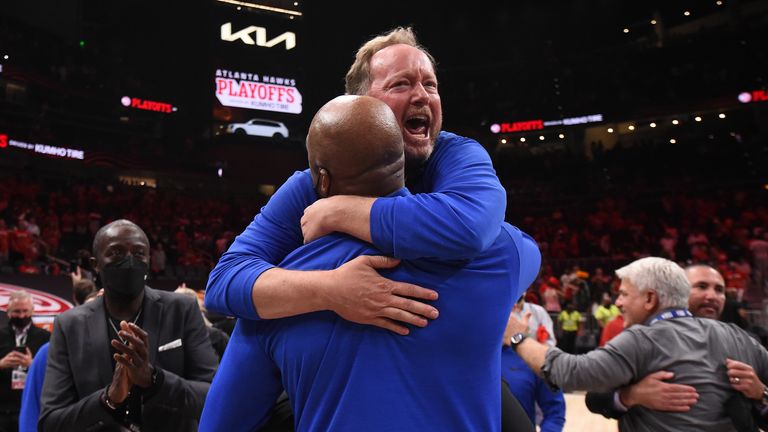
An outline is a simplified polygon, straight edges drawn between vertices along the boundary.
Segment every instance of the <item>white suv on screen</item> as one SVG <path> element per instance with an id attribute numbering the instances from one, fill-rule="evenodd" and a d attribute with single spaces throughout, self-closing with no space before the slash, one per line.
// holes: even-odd
<path id="1" fill-rule="evenodd" d="M 243 123 L 231 123 L 227 125 L 226 133 L 243 134 L 257 136 L 279 138 L 284 139 L 289 137 L 289 131 L 285 125 L 281 122 L 265 119 L 255 118 Z"/>

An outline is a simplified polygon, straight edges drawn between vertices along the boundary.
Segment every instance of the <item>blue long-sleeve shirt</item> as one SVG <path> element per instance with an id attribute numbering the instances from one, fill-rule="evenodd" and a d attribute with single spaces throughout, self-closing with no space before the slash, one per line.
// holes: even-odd
<path id="1" fill-rule="evenodd" d="M 512 304 L 534 279 L 540 265 L 540 255 L 534 240 L 515 228 L 503 223 L 492 244 L 476 259 L 459 261 L 407 260 L 384 275 L 395 280 L 421 284 L 436 289 L 440 295 L 435 303 L 442 315 L 424 328 L 412 328 L 409 336 L 400 336 L 378 327 L 354 324 L 326 311 L 275 320 L 239 320 L 208 394 L 200 423 L 200 431 L 256 431 L 267 419 L 277 397 L 284 388 L 287 392 L 294 412 L 297 431 L 422 431 L 426 430 L 491 432 L 500 430 L 501 423 L 499 378 L 501 374 L 501 338 Z M 283 268 L 309 270 L 333 269 L 360 254 L 380 254 L 368 244 L 341 234 L 331 234 L 297 249 L 280 264 Z"/>
<path id="2" fill-rule="evenodd" d="M 436 142 L 434 151 L 416 180 L 409 178 L 409 186 L 414 195 L 403 197 L 380 198 L 375 201 L 371 210 L 370 225 L 373 243 L 380 252 L 404 259 L 439 257 L 443 259 L 468 259 L 474 257 L 487 248 L 496 238 L 503 220 L 506 206 L 506 194 L 495 173 L 489 155 L 476 141 L 447 132 L 441 132 Z M 294 173 L 276 192 L 267 204 L 221 258 L 210 275 L 206 291 L 205 302 L 209 310 L 246 319 L 260 319 L 253 304 L 251 294 L 253 284 L 263 272 L 273 267 L 294 250 L 303 244 L 300 222 L 304 209 L 318 199 L 314 190 L 309 170 Z"/>
<path id="3" fill-rule="evenodd" d="M 562 432 L 565 421 L 565 403 L 562 391 L 552 391 L 543 379 L 537 376 L 511 348 L 503 348 L 501 362 L 502 377 L 507 383 L 512 393 L 526 412 L 532 423 L 536 423 L 535 405 L 538 404 L 542 412 L 542 420 L 540 426 L 540 432 Z"/>
<path id="4" fill-rule="evenodd" d="M 22 395 L 21 408 L 19 418 L 19 432 L 36 432 L 38 429 L 38 420 L 40 412 L 40 401 L 47 362 L 49 343 L 45 343 L 40 348 L 33 359 L 29 369 L 24 389 Z"/>

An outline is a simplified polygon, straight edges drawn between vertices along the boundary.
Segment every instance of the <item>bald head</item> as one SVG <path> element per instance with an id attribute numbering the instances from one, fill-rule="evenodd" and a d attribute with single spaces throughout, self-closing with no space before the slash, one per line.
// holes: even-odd
<path id="1" fill-rule="evenodd" d="M 402 187 L 404 183 L 403 167 L 404 163 L 402 133 L 395 117 L 390 108 L 384 103 L 372 97 L 347 95 L 335 98 L 323 106 L 313 118 L 307 137 L 307 146 L 309 165 L 318 195 L 322 197 L 341 194 L 367 196 L 382 196 L 393 192 Z"/>

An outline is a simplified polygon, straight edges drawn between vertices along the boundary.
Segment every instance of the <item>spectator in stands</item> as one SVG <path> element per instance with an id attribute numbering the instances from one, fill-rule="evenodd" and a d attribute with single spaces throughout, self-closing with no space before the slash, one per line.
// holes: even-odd
<path id="1" fill-rule="evenodd" d="M 550 389 L 544 381 L 533 372 L 513 350 L 509 348 L 511 334 L 506 328 L 503 339 L 504 346 L 502 350 L 502 377 L 503 381 L 523 408 L 531 422 L 538 425 L 541 432 L 561 432 L 565 422 L 565 403 L 562 391 Z M 528 325 L 528 334 L 535 338 L 541 343 L 551 346 L 555 346 L 556 342 L 553 331 L 551 317 L 541 306 L 527 303 L 522 296 L 515 305 L 512 312 L 515 317 Z M 541 412 L 541 419 L 537 421 L 537 405 Z"/>
<path id="2" fill-rule="evenodd" d="M 605 329 L 606 325 L 621 313 L 619 309 L 613 302 L 609 293 L 604 293 L 602 296 L 602 302 L 597 308 L 594 316 L 600 328 L 601 329 Z"/>
<path id="3" fill-rule="evenodd" d="M 192 431 L 197 429 L 197 421 L 216 366 L 215 354 L 212 350 L 197 304 L 185 297 L 144 287 L 149 268 L 149 243 L 145 234 L 138 226 L 128 220 L 118 220 L 101 228 L 96 234 L 93 246 L 96 270 L 104 290 L 103 298 L 60 314 L 55 321 L 43 388 L 39 428 L 46 431 L 83 430 L 99 427 L 151 431 Z"/>
<path id="4" fill-rule="evenodd" d="M 558 279 L 552 276 L 545 279 L 540 290 L 541 291 L 545 309 L 550 313 L 557 313 L 561 312 L 561 303 L 562 291 L 560 288 Z"/>
<path id="5" fill-rule="evenodd" d="M 748 247 L 752 254 L 753 266 L 752 274 L 754 283 L 759 294 L 768 293 L 768 230 L 762 227 L 753 229 L 753 236 L 749 243 Z"/>
<path id="6" fill-rule="evenodd" d="M 206 326 L 211 344 L 218 357 L 219 361 L 222 358 L 229 340 L 229 335 L 222 330 L 213 326 L 207 317 L 205 307 L 202 299 L 197 292 L 187 287 L 185 283 L 176 288 L 175 292 L 193 298 L 197 303 Z"/>
<path id="7" fill-rule="evenodd" d="M 511 313 L 519 320 L 523 320 L 526 316 L 529 327 L 529 334 L 533 336 L 540 342 L 552 346 L 556 346 L 556 339 L 552 320 L 548 312 L 542 307 L 536 304 L 533 304 L 526 301 L 526 296 L 521 296 L 515 304 Z M 505 334 L 505 342 L 511 334 Z"/>
<path id="8" fill-rule="evenodd" d="M 598 390 L 625 385 L 658 370 L 674 372 L 676 383 L 695 386 L 698 401 L 688 411 L 672 413 L 637 407 L 627 412 L 620 420 L 621 430 L 675 431 L 683 427 L 694 427 L 698 430 L 735 430 L 731 418 L 726 415 L 724 407 L 735 389 L 747 375 L 740 366 L 732 364 L 729 359 L 736 357 L 755 367 L 753 372 L 764 383 L 768 377 L 768 352 L 747 334 L 736 327 L 727 325 L 714 320 L 694 318 L 687 309 L 691 285 L 684 270 L 674 263 L 662 258 L 648 257 L 636 261 L 616 271 L 622 282 L 620 296 L 617 302 L 629 327 L 604 347 L 580 356 L 572 356 L 536 343 L 521 336 L 517 344 L 517 351 L 529 366 L 542 373 L 547 381 L 564 389 L 581 389 Z M 703 298 L 701 308 L 712 308 L 715 304 Z M 526 326 L 516 322 L 514 331 L 523 332 Z M 727 374 L 722 365 L 728 366 Z"/>
<path id="9" fill-rule="evenodd" d="M 46 367 L 49 343 L 47 342 L 41 346 L 37 354 L 33 360 L 28 372 L 27 381 L 22 394 L 21 407 L 19 418 L 19 432 L 36 432 L 40 411 L 40 402 Z M 70 274 L 72 282 L 73 294 L 73 298 L 75 306 L 81 305 L 90 299 L 96 299 L 97 291 L 95 284 L 89 279 L 82 278 L 79 265 L 77 271 Z"/>
<path id="10" fill-rule="evenodd" d="M 601 347 L 605 345 L 609 341 L 619 334 L 624 330 L 625 324 L 623 316 L 620 314 L 612 320 L 602 330 L 600 337 L 599 346 Z"/>
<path id="11" fill-rule="evenodd" d="M 18 431 L 18 424 L 22 391 L 25 386 L 28 369 L 41 346 L 48 342 L 50 336 L 49 332 L 34 325 L 32 321 L 34 306 L 32 297 L 28 292 L 22 290 L 12 292 L 8 301 L 7 312 L 9 322 L 7 327 L 0 329 L 0 431 L 13 432 Z"/>
<path id="12" fill-rule="evenodd" d="M 7 228 L 5 219 L 0 218 L 0 268 L 5 267 L 9 261 L 10 241 L 10 232 Z"/>
<path id="13" fill-rule="evenodd" d="M 381 328 L 351 323 L 323 308 L 295 317 L 272 320 L 239 320 L 206 403 L 200 430 L 253 430 L 263 424 L 282 389 L 280 375 L 291 397 L 298 430 L 476 430 L 491 431 L 499 429 L 501 339 L 505 322 L 515 300 L 534 279 L 540 263 L 538 250 L 531 239 L 510 225 L 503 225 L 494 244 L 471 261 L 405 260 L 387 275 L 395 280 L 432 283 L 439 287 L 440 297 L 434 302 L 452 313 L 424 328 L 414 329 L 407 338 L 396 336 Z M 375 98 L 360 96 L 344 96 L 327 103 L 313 119 L 307 139 L 309 162 L 319 197 L 353 193 L 365 196 L 409 196 L 404 184 L 403 137 L 390 107 Z M 350 259 L 369 259 L 380 252 L 367 243 L 342 234 L 332 234 L 318 239 L 291 253 L 281 265 L 287 268 L 318 269 L 335 268 Z"/>
<path id="14" fill-rule="evenodd" d="M 558 317 L 558 322 L 561 332 L 559 339 L 559 347 L 564 351 L 568 353 L 575 353 L 575 348 L 576 338 L 580 331 L 582 326 L 581 319 L 581 314 L 576 310 L 573 302 L 568 302 L 565 310 L 561 312 Z"/>
<path id="15" fill-rule="evenodd" d="M 70 277 L 72 285 L 74 305 L 79 305 L 83 304 L 88 296 L 92 293 L 98 290 L 93 280 L 83 277 L 83 273 L 80 266 L 76 266 L 75 271 L 70 273 Z"/>
<path id="16" fill-rule="evenodd" d="M 152 252 L 151 260 L 151 264 L 150 268 L 153 278 L 157 278 L 159 276 L 164 275 L 166 266 L 167 259 L 165 251 L 162 242 L 157 242 Z"/>

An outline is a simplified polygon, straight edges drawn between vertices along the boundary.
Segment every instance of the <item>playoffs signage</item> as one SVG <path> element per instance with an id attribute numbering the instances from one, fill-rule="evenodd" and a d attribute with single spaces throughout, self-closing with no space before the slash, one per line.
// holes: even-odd
<path id="1" fill-rule="evenodd" d="M 296 85 L 295 79 L 282 77 L 277 77 L 253 73 L 235 72 L 224 69 L 217 69 L 215 75 L 216 97 L 223 106 L 297 114 L 302 113 L 302 96 Z"/>

